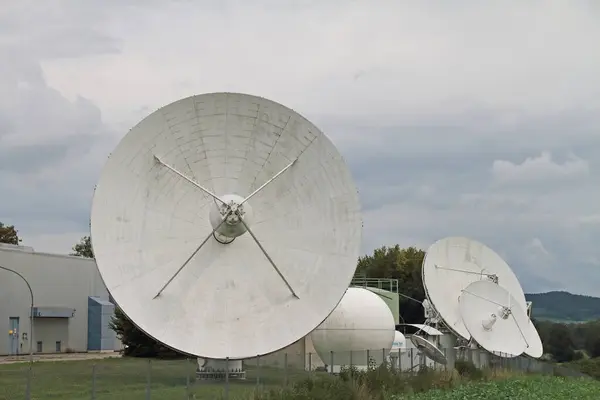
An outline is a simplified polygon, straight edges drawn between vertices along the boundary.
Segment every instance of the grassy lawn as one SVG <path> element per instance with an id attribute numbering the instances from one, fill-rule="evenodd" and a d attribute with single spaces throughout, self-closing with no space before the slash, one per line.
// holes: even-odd
<path id="1" fill-rule="evenodd" d="M 448 390 L 432 390 L 413 395 L 391 396 L 391 400 L 402 400 L 406 399 L 417 400 L 461 400 L 470 399 L 503 400 L 507 399 L 540 400 L 561 400 L 565 399 L 588 400 L 597 400 L 600 396 L 600 382 L 594 380 L 581 378 L 570 378 L 547 376 L 523 376 L 504 380 L 481 382 L 469 382 Z"/>
<path id="2" fill-rule="evenodd" d="M 35 363 L 33 368 L 32 391 L 32 399 L 40 400 L 51 399 L 86 400 L 91 398 L 94 364 L 96 373 L 95 385 L 96 400 L 128 400 L 145 399 L 148 375 L 150 369 L 152 399 L 187 399 L 186 383 L 188 375 L 190 380 L 190 392 L 197 399 L 219 399 L 224 392 L 224 384 L 205 382 L 195 380 L 196 363 L 185 360 L 152 360 L 150 365 L 147 360 L 123 358 L 119 359 L 43 362 Z M 230 382 L 229 399 L 249 398 L 257 387 L 257 376 L 259 376 L 261 387 L 267 388 L 283 386 L 286 380 L 290 383 L 308 376 L 306 371 L 287 370 L 263 367 L 259 370 L 250 365 L 247 369 L 246 381 L 234 381 Z M 24 398 L 28 365 L 27 363 L 0 365 L 0 400 L 8 400 Z"/>
<path id="3" fill-rule="evenodd" d="M 247 368 L 247 381 L 231 381 L 229 389 L 229 399 L 292 400 L 303 399 L 347 400 L 351 398 L 363 400 L 387 399 L 392 400 L 525 399 L 529 400 L 576 399 L 600 399 L 600 382 L 590 379 L 580 379 L 533 375 L 525 375 L 503 370 L 478 372 L 472 376 L 460 376 L 456 371 L 442 372 L 431 372 L 421 376 L 399 375 L 386 369 L 358 374 L 354 380 L 334 378 L 322 373 L 314 373 L 315 380 L 307 381 L 308 372 L 265 367 L 258 369 L 250 364 Z M 95 398 L 99 400 L 128 400 L 145 399 L 148 376 L 150 370 L 151 398 L 164 400 L 188 398 L 218 400 L 224 395 L 224 383 L 195 381 L 195 362 L 184 360 L 149 360 L 124 358 L 116 359 L 73 361 L 39 362 L 34 364 L 32 384 L 32 400 L 57 399 L 76 400 L 91 399 L 93 375 L 95 369 Z M 24 399 L 28 363 L 0 365 L 0 400 Z M 263 394 L 254 396 L 257 386 L 258 376 Z M 189 390 L 186 383 L 188 376 L 190 384 Z M 290 384 L 283 390 L 286 381 Z"/>

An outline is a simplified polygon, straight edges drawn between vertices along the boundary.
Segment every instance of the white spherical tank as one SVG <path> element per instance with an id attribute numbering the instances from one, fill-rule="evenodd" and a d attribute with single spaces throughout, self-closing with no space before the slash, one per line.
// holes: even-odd
<path id="1" fill-rule="evenodd" d="M 311 334 L 311 340 L 318 355 L 326 365 L 337 366 L 368 366 L 369 363 L 379 365 L 387 358 L 395 338 L 395 322 L 392 312 L 386 303 L 375 293 L 366 289 L 351 287 L 346 292 L 339 304 L 323 323 L 316 328 Z"/>
<path id="2" fill-rule="evenodd" d="M 404 335 L 400 332 L 399 331 L 395 331 L 395 336 L 394 341 L 392 347 L 390 351 L 393 353 L 402 353 L 406 352 L 407 348 L 406 339 Z"/>
<path id="3" fill-rule="evenodd" d="M 406 353 L 407 349 L 407 345 L 405 336 L 400 332 L 395 330 L 395 336 L 394 341 L 390 350 L 389 357 L 389 361 L 392 366 L 396 368 L 400 368 L 400 363 L 399 359 L 402 354 Z"/>

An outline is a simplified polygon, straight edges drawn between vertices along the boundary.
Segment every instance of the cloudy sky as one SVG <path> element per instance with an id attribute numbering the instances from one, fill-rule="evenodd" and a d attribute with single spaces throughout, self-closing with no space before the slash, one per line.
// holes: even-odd
<path id="1" fill-rule="evenodd" d="M 382 245 L 426 246 L 447 235 L 465 235 L 485 242 L 507 259 L 528 291 L 564 290 L 600 296 L 600 4 L 596 1 L 441 1 L 264 0 L 242 1 L 24 0 L 2 3 L 0 21 L 0 221 L 16 225 L 24 243 L 40 251 L 66 253 L 81 236 L 87 234 L 92 192 L 106 157 L 131 126 L 157 108 L 188 95 L 217 91 L 239 91 L 270 98 L 300 111 L 325 131 L 344 155 L 355 176 L 364 207 L 364 253 Z"/>

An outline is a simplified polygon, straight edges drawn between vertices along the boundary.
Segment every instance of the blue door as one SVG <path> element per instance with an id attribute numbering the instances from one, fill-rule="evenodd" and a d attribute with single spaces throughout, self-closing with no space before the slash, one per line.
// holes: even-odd
<path id="1" fill-rule="evenodd" d="M 9 355 L 15 355 L 19 354 L 19 336 L 20 332 L 19 325 L 19 317 L 9 317 Z"/>

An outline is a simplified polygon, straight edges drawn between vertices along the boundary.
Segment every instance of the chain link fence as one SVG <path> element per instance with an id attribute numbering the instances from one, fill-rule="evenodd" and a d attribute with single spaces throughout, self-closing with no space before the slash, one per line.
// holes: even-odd
<path id="1" fill-rule="evenodd" d="M 385 349 L 345 352 L 330 352 L 322 358 L 317 354 L 300 351 L 281 351 L 274 354 L 238 362 L 224 360 L 215 369 L 194 359 L 163 360 L 155 359 L 115 358 L 100 360 L 19 363 L 0 365 L 0 400 L 27 399 L 92 399 L 96 400 L 175 399 L 233 399 L 250 398 L 257 389 L 280 388 L 317 375 L 337 374 L 350 367 L 356 370 L 365 370 L 379 366 L 384 362 L 397 374 L 412 374 L 418 372 L 423 366 L 440 371 L 451 371 L 467 364 L 479 369 L 499 369 L 517 372 L 579 377 L 585 377 L 583 373 L 557 365 L 523 356 L 508 358 L 481 350 L 448 348 L 443 350 L 447 360 L 445 365 L 428 359 L 415 348 L 409 348 L 398 354 Z"/>

